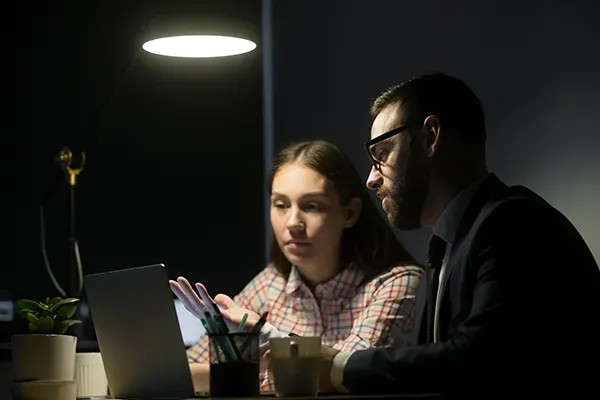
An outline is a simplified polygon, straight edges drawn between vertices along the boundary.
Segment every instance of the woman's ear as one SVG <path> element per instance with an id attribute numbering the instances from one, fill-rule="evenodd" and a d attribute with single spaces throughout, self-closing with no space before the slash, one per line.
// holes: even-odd
<path id="1" fill-rule="evenodd" d="M 354 226 L 358 220 L 361 214 L 362 210 L 362 200 L 357 197 L 353 197 L 346 208 L 346 217 L 344 223 L 344 228 L 349 228 Z"/>

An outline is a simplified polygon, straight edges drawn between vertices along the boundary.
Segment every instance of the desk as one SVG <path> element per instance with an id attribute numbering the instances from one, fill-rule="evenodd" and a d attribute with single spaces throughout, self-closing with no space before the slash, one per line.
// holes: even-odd
<path id="1" fill-rule="evenodd" d="M 312 400 L 317 399 L 330 400 L 363 400 L 370 399 L 393 400 L 410 400 L 441 399 L 441 396 L 433 394 L 420 394 L 404 395 L 400 394 L 384 395 L 363 395 L 337 394 L 335 395 L 320 395 L 316 397 L 285 397 L 281 399 L 298 400 Z M 278 398 L 274 395 L 268 395 L 255 398 L 229 398 L 226 400 L 257 400 Z M 182 399 L 183 400 L 211 399 L 209 397 L 194 397 L 196 398 Z M 98 398 L 92 398 L 89 400 L 101 400 Z M 128 399 L 112 399 L 115 400 L 130 400 Z M 87 400 L 87 398 L 83 398 L 80 400 Z M 163 399 L 152 399 L 155 400 L 165 400 Z"/>

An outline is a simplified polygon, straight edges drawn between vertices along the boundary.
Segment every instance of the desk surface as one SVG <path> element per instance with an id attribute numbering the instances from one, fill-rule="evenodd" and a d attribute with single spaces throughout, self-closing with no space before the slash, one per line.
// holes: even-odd
<path id="1" fill-rule="evenodd" d="M 314 397 L 285 397 L 286 400 L 308 400 L 321 399 L 326 400 L 330 399 L 335 400 L 348 400 L 371 399 L 382 399 L 391 400 L 395 399 L 404 400 L 439 399 L 442 398 L 438 395 L 432 394 L 415 394 L 405 395 L 401 394 L 379 395 L 361 395 L 339 394 L 334 395 L 321 395 Z M 257 400 L 275 398 L 275 395 L 268 395 L 254 398 L 228 398 L 228 400 Z M 183 399 L 179 399 L 182 400 L 211 399 L 209 397 L 193 397 L 195 398 Z M 100 398 L 78 398 L 78 400 L 100 400 Z M 116 400 L 129 400 L 127 399 L 113 399 Z M 155 400 L 165 400 L 163 399 L 152 399 Z"/>

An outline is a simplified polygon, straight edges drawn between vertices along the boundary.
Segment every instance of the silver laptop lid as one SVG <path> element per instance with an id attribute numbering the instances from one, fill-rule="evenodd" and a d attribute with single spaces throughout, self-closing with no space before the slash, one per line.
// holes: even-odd
<path id="1" fill-rule="evenodd" d="M 111 393 L 114 398 L 148 399 L 165 397 L 170 398 L 185 398 L 194 396 L 193 384 L 171 291 L 168 282 L 168 274 L 163 264 L 152 265 L 87 275 L 85 279 L 85 289 Z"/>

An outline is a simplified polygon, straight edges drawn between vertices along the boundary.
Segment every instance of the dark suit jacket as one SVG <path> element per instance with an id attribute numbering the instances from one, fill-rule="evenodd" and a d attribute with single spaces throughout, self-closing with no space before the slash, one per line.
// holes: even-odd
<path id="1" fill-rule="evenodd" d="M 358 351 L 350 357 L 344 370 L 343 386 L 354 393 L 426 392 L 467 395 L 481 394 L 483 399 L 491 395 L 560 392 L 580 393 L 587 388 L 597 392 L 600 334 L 600 270 L 585 242 L 567 218 L 536 194 L 523 186 L 507 187 L 491 173 L 475 194 L 460 223 L 448 261 L 445 280 L 439 284 L 444 291 L 440 311 L 440 341 L 399 347 L 381 348 Z"/>

